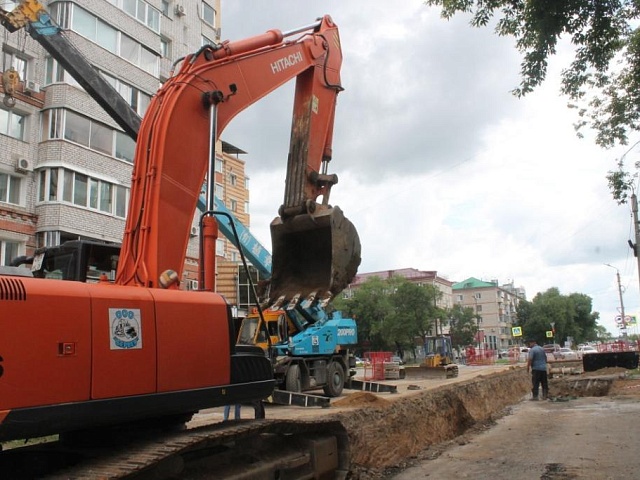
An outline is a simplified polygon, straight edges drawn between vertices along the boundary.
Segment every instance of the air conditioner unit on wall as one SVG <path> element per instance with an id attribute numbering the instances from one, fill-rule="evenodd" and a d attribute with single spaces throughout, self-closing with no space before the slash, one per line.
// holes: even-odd
<path id="1" fill-rule="evenodd" d="M 40 85 L 34 81 L 30 80 L 26 80 L 28 81 L 25 81 L 25 90 L 26 92 L 39 93 L 40 91 Z"/>
<path id="2" fill-rule="evenodd" d="M 178 16 L 183 16 L 186 14 L 184 6 L 182 5 L 177 4 L 175 7 L 175 14 Z"/>
<path id="3" fill-rule="evenodd" d="M 199 235 L 199 227 L 195 226 L 193 226 L 192 228 L 191 226 L 191 231 L 190 233 L 192 237 L 195 237 Z"/>
<path id="4" fill-rule="evenodd" d="M 15 170 L 19 172 L 31 172 L 33 169 L 32 161 L 26 158 L 18 158 L 16 161 Z"/>

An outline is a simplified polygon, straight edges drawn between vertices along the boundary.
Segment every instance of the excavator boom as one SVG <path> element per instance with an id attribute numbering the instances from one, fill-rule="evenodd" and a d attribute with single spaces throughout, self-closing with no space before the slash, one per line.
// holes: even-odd
<path id="1" fill-rule="evenodd" d="M 172 270 L 181 275 L 191 222 L 205 177 L 213 178 L 211 159 L 218 136 L 235 115 L 290 80 L 296 78 L 296 89 L 284 203 L 272 227 L 273 247 L 273 282 L 269 298 L 335 294 L 342 290 L 355 275 L 360 259 L 360 243 L 355 229 L 338 208 L 328 205 L 330 190 L 338 177 L 325 173 L 331 157 L 331 143 L 337 94 L 342 90 L 339 73 L 342 59 L 338 30 L 328 15 L 314 24 L 294 32 L 303 34 L 294 40 L 284 40 L 292 34 L 275 30 L 237 42 L 225 42 L 217 47 L 206 46 L 183 60 L 178 72 L 166 82 L 153 98 L 141 125 L 136 150 L 129 211 L 116 283 L 127 285 L 156 286 L 162 272 Z"/>

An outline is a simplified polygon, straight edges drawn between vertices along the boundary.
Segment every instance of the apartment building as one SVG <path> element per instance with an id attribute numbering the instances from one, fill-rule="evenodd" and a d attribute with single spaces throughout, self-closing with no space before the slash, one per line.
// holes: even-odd
<path id="1" fill-rule="evenodd" d="M 135 143 L 46 51 L 24 31 L 3 32 L 3 73 L 12 68 L 18 73 L 20 80 L 13 97 L 15 104 L 7 100 L 0 105 L 0 222 L 0 265 L 6 265 L 16 256 L 33 254 L 34 248 L 57 245 L 71 239 L 88 239 L 117 244 L 121 241 L 128 204 Z M 118 91 L 139 115 L 143 116 L 159 85 L 168 78 L 175 61 L 205 44 L 219 42 L 221 33 L 220 0 L 91 0 L 51 1 L 42 2 L 66 37 Z M 250 225 L 248 184 L 240 149 L 219 140 L 216 155 L 215 192 L 246 226 Z M 197 284 L 197 221 L 194 217 L 194 228 L 187 253 L 184 288 L 195 288 Z M 220 238 L 216 251 L 221 258 L 233 263 L 238 253 L 228 241 Z M 237 289 L 228 289 L 226 296 L 232 303 Z M 17 2 L 3 2 L 4 10 L 12 10 Z M 0 95 L 6 97 L 3 86 Z"/>
<path id="2" fill-rule="evenodd" d="M 514 286 L 513 282 L 502 285 L 496 280 L 487 282 L 471 277 L 463 281 L 452 285 L 454 303 L 467 307 L 472 308 L 479 319 L 478 343 L 489 349 L 495 350 L 502 349 L 517 343 L 517 339 L 513 337 L 511 329 L 517 319 L 516 315 L 518 303 L 526 298 L 524 288 Z"/>
<path id="3" fill-rule="evenodd" d="M 437 301 L 437 306 L 444 309 L 449 309 L 453 306 L 452 299 L 452 282 L 438 275 L 437 271 L 423 271 L 412 268 L 399 269 L 362 273 L 357 274 L 350 285 L 345 290 L 342 295 L 346 298 L 351 298 L 356 290 L 371 277 L 377 277 L 384 280 L 395 276 L 396 277 L 400 276 L 405 278 L 411 282 L 421 286 L 426 285 L 431 285 L 437 288 L 441 293 L 440 297 Z"/>

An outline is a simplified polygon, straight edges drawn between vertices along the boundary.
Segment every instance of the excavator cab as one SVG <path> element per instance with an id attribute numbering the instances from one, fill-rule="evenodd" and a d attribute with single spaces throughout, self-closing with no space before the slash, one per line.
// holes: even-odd
<path id="1" fill-rule="evenodd" d="M 271 224 L 272 250 L 272 275 L 270 283 L 270 299 L 307 299 L 311 301 L 315 299 L 330 298 L 342 291 L 352 280 L 360 263 L 361 246 L 358 234 L 354 226 L 344 215 L 338 206 L 326 208 L 319 213 L 297 215 L 288 219 L 276 218 Z"/>

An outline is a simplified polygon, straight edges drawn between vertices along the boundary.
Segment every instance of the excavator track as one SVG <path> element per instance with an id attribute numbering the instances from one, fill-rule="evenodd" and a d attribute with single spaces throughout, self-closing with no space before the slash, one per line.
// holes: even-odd
<path id="1" fill-rule="evenodd" d="M 13 449 L 0 453 L 0 478 L 41 478 L 50 480 L 129 479 L 146 480 L 211 478 L 212 473 L 217 478 L 241 479 L 262 478 L 328 478 L 345 479 L 349 469 L 348 437 L 345 428 L 337 421 L 242 420 L 222 423 L 174 432 L 149 434 L 132 440 L 121 440 L 117 443 L 73 445 L 57 442 Z"/>

